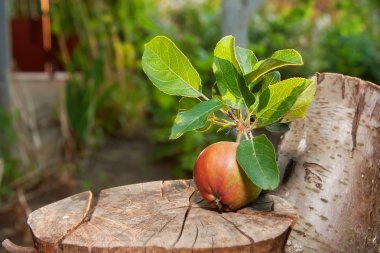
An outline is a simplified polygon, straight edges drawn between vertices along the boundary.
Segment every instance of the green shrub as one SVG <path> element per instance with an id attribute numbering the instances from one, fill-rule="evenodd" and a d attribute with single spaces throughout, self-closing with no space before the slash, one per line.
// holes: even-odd
<path id="1" fill-rule="evenodd" d="M 68 0 L 56 2 L 52 5 L 53 31 L 62 42 L 73 33 L 79 37 L 79 44 L 73 57 L 62 54 L 62 58 L 65 62 L 66 68 L 70 70 L 71 76 L 65 91 L 66 108 L 70 126 L 76 140 L 81 145 L 93 143 L 103 133 L 114 135 L 133 136 L 145 124 L 146 106 L 148 99 L 144 77 L 141 71 L 141 52 L 142 42 L 154 29 L 158 29 L 152 19 L 148 18 L 154 10 L 154 1 L 149 0 L 139 1 L 135 0 L 129 1 L 116 0 L 110 1 L 79 1 Z M 66 43 L 60 43 L 62 53 L 67 52 Z"/>

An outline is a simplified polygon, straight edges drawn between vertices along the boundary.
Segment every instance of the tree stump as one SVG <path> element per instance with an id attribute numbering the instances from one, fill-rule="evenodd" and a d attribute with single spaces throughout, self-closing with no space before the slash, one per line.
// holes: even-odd
<path id="1" fill-rule="evenodd" d="M 210 209 L 202 198 L 191 180 L 179 180 L 177 181 L 160 181 L 116 187 L 101 191 L 97 201 L 90 206 L 92 196 L 90 192 L 81 193 L 38 209 L 29 216 L 28 222 L 34 237 L 34 248 L 39 252 L 188 252 L 275 252 L 282 253 L 284 249 L 288 236 L 297 219 L 297 213 L 286 201 L 276 196 L 272 196 L 274 205 L 273 211 L 259 211 L 250 206 L 243 208 L 236 212 L 222 213 Z M 12 246 L 6 245 L 8 251 L 12 251 Z"/>
<path id="2" fill-rule="evenodd" d="M 373 84 L 359 79 L 338 74 L 324 73 L 315 77 L 318 87 L 315 99 L 312 104 L 305 119 L 293 122 L 278 148 L 278 160 L 280 169 L 285 172 L 283 176 L 283 183 L 277 194 L 287 199 L 297 209 L 300 219 L 290 235 L 287 252 L 358 252 L 373 253 L 380 252 L 380 105 L 380 87 Z"/>

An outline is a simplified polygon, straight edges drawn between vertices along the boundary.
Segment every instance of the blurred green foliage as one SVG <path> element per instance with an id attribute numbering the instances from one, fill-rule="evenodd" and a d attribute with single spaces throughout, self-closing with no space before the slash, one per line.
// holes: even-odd
<path id="1" fill-rule="evenodd" d="M 173 165 L 173 172 L 180 178 L 191 171 L 194 161 L 199 152 L 210 143 L 229 138 L 223 133 L 216 134 L 211 130 L 205 134 L 196 132 L 185 134 L 181 139 L 169 141 L 170 130 L 177 111 L 178 99 L 164 94 L 152 86 L 142 71 L 141 58 L 145 43 L 157 35 L 165 35 L 171 38 L 188 57 L 201 76 L 203 88 L 211 94 L 212 85 L 215 81 L 212 74 L 213 50 L 216 43 L 221 37 L 221 0 L 187 1 L 126 0 L 61 0 L 51 2 L 52 32 L 57 35 L 62 55 L 62 59 L 70 75 L 65 91 L 65 108 L 70 128 L 79 148 L 84 148 L 98 143 L 105 134 L 132 138 L 136 135 L 146 135 L 160 146 L 155 158 L 162 159 Z M 250 43 L 249 48 L 253 50 L 259 58 L 268 58 L 273 51 L 286 48 L 294 48 L 302 54 L 305 64 L 301 67 L 284 69 L 283 78 L 294 76 L 308 77 L 317 72 L 337 72 L 357 77 L 380 84 L 380 2 L 376 0 L 331 0 L 327 1 L 309 0 L 265 0 L 258 12 L 251 15 L 249 34 Z M 9 183 L 21 176 L 18 159 L 12 152 L 12 147 L 18 139 L 13 124 L 13 115 L 0 109 L 0 156 L 4 161 L 4 173 L 0 191 L 0 196 L 9 193 Z M 66 41 L 74 37 L 79 42 L 74 53 L 71 53 Z M 18 0 L 13 2 L 15 15 L 22 15 Z"/>
<path id="2" fill-rule="evenodd" d="M 253 16 L 250 31 L 251 48 L 261 57 L 266 57 L 274 50 L 285 48 L 294 48 L 300 52 L 304 59 L 305 65 L 299 68 L 291 68 L 285 78 L 291 75 L 310 76 L 317 72 L 335 72 L 354 76 L 380 84 L 380 75 L 377 70 L 380 66 L 380 29 L 378 25 L 380 21 L 380 2 L 370 0 L 354 1 L 344 0 L 323 2 L 315 0 L 287 0 L 278 5 L 278 1 L 271 1 L 263 6 L 258 14 Z"/>
<path id="3" fill-rule="evenodd" d="M 139 56 L 143 46 L 143 42 L 148 35 L 156 29 L 155 23 L 148 17 L 153 16 L 152 1 L 124 1 L 120 0 L 108 1 L 79 1 L 68 0 L 55 2 L 52 7 L 53 32 L 58 36 L 62 54 L 62 58 L 71 76 L 65 92 L 66 110 L 70 128 L 79 146 L 91 145 L 103 133 L 128 136 L 132 135 L 145 124 L 145 109 L 148 98 L 146 86 L 141 69 L 141 61 Z M 72 57 L 68 52 L 66 41 L 71 36 L 79 36 L 79 43 Z"/>
<path id="4" fill-rule="evenodd" d="M 88 64 L 86 57 L 77 51 L 73 56 L 72 62 L 65 67 L 69 72 L 71 76 L 65 87 L 65 107 L 70 126 L 79 149 L 83 149 L 88 145 L 94 144 L 98 141 L 95 137 L 101 136 L 101 133 L 93 134 L 93 131 L 100 129 L 94 124 L 97 124 L 96 117 L 96 113 L 101 110 L 113 91 L 114 85 L 103 87 L 101 86 L 104 82 L 104 73 L 102 69 L 105 60 L 100 57 L 94 60 L 92 64 Z M 76 74 L 76 69 L 81 69 L 81 76 Z"/>
<path id="5" fill-rule="evenodd" d="M 198 6 L 186 2 L 180 9 L 159 6 L 156 1 L 148 0 L 141 1 L 137 0 L 128 1 L 118 0 L 104 2 L 100 1 L 83 1 L 79 3 L 72 0 L 56 2 L 52 7 L 53 32 L 63 41 L 73 34 L 78 34 L 80 43 L 71 59 L 66 55 L 62 55 L 72 76 L 67 84 L 65 94 L 66 108 L 69 124 L 78 146 L 82 147 L 97 143 L 103 133 L 130 137 L 144 132 L 162 147 L 156 154 L 156 159 L 174 159 L 178 165 L 174 171 L 179 177 L 183 171 L 190 171 L 196 155 L 204 146 L 220 138 L 214 134 L 205 139 L 198 134 L 190 134 L 180 141 L 169 142 L 167 137 L 177 110 L 178 99 L 170 97 L 151 87 L 142 71 L 141 60 L 144 45 L 153 35 L 164 34 L 177 38 L 181 49 L 190 55 L 190 59 L 200 73 L 205 88 L 210 90 L 214 81 L 211 71 L 213 47 L 219 38 L 220 30 L 218 11 L 220 3 L 213 1 L 206 1 Z M 148 120 L 153 127 L 144 127 Z M 68 51 L 66 47 L 61 52 Z"/>
<path id="6" fill-rule="evenodd" d="M 345 0 L 343 1 L 338 1 L 336 5 L 336 16 L 331 25 L 326 28 L 321 36 L 319 45 L 323 58 L 321 66 L 321 71 L 331 71 L 351 75 L 380 84 L 380 51 L 380 2 L 368 0 L 366 1 L 351 1 Z"/>
<path id="7" fill-rule="evenodd" d="M 17 135 L 14 129 L 13 124 L 13 119 L 14 115 L 7 111 L 0 107 L 0 157 L 3 163 L 3 170 L 0 176 L 0 205 L 3 197 L 8 195 L 12 192 L 9 187 L 11 182 L 21 176 L 21 173 L 18 169 L 18 163 L 17 159 L 12 152 L 12 148 L 17 140 Z"/>
<path id="8" fill-rule="evenodd" d="M 174 160 L 177 175 L 181 176 L 191 170 L 196 155 L 209 143 L 226 138 L 222 135 L 191 133 L 185 135 L 182 139 L 169 142 L 167 138 L 176 113 L 178 99 L 164 94 L 151 86 L 141 70 L 141 57 L 144 44 L 156 35 L 165 35 L 171 38 L 188 57 L 200 74 L 204 88 L 210 92 L 215 81 L 211 71 L 213 47 L 221 36 L 220 21 L 221 1 L 208 0 L 191 3 L 186 1 L 175 3 L 169 1 L 139 0 L 81 1 L 68 0 L 55 2 L 52 8 L 53 31 L 59 36 L 67 37 L 71 34 L 76 34 L 79 38 L 80 44 L 75 55 L 83 60 L 81 64 L 76 64 L 74 58 L 67 62 L 72 68 L 72 76 L 76 75 L 75 70 L 81 70 L 82 77 L 74 78 L 70 81 L 66 90 L 67 101 L 70 100 L 71 109 L 67 108 L 69 117 L 76 123 L 71 125 L 72 130 L 77 133 L 81 142 L 86 142 L 91 134 L 106 132 L 113 135 L 131 136 L 145 132 L 161 147 L 155 158 Z M 370 0 L 353 1 L 345 0 L 320 1 L 314 0 L 272 0 L 264 2 L 258 13 L 252 13 L 249 34 L 251 49 L 261 58 L 269 57 L 271 52 L 279 49 L 294 48 L 301 52 L 305 63 L 303 67 L 285 69 L 284 78 L 291 76 L 310 76 L 317 72 L 338 72 L 380 83 L 380 42 L 379 21 L 380 5 L 378 1 Z M 93 96 L 88 100 L 81 98 L 92 92 Z M 76 120 L 81 115 L 87 115 L 87 119 Z"/>

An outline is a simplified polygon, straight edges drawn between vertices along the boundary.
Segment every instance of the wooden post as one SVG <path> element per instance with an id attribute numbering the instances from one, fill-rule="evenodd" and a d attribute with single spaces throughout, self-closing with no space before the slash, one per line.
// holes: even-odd
<path id="1" fill-rule="evenodd" d="M 103 190 L 100 194 L 97 201 L 90 206 L 92 196 L 90 192 L 81 193 L 41 208 L 33 212 L 27 220 L 33 234 L 35 248 L 20 248 L 29 253 L 35 250 L 39 252 L 61 252 L 65 253 L 78 252 L 225 252 L 282 253 L 291 229 L 297 219 L 297 213 L 286 201 L 276 196 L 272 196 L 275 208 L 271 211 L 259 211 L 249 206 L 236 212 L 222 213 L 210 209 L 200 195 L 192 181 L 186 180 L 160 181 L 124 186 Z M 8 240 L 5 244 L 9 252 L 15 252 L 21 247 L 10 244 Z"/>
<path id="2" fill-rule="evenodd" d="M 316 97 L 311 106 L 305 119 L 293 122 L 289 130 L 285 135 L 278 149 L 278 157 L 279 167 L 285 172 L 283 178 L 284 184 L 278 189 L 278 194 L 291 202 L 297 209 L 300 219 L 290 236 L 288 252 L 355 252 L 378 253 L 380 243 L 380 87 L 372 83 L 339 74 L 324 73 L 314 77 L 318 84 Z"/>

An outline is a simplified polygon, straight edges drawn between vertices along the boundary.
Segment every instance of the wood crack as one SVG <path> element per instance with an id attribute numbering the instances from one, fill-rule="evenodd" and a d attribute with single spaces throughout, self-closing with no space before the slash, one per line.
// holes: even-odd
<path id="1" fill-rule="evenodd" d="M 164 188 L 163 190 L 164 184 L 164 180 L 162 180 L 160 186 L 160 190 L 161 198 L 164 198 Z"/>
<path id="2" fill-rule="evenodd" d="M 361 114 L 364 108 L 365 102 L 365 96 L 366 92 L 364 92 L 360 94 L 359 100 L 356 108 L 355 113 L 353 120 L 351 133 L 353 146 L 352 147 L 352 152 L 356 149 L 357 143 L 357 131 L 360 119 Z"/>
<path id="3" fill-rule="evenodd" d="M 183 219 L 180 232 L 175 242 L 173 243 L 172 248 L 176 247 L 175 246 L 178 242 L 182 236 L 183 232 L 187 219 L 189 213 L 191 208 L 191 206 L 188 206 Z"/>
<path id="4" fill-rule="evenodd" d="M 375 105 L 370 114 L 370 118 L 371 122 L 373 120 L 374 122 L 375 123 L 371 124 L 373 128 L 378 129 L 380 128 L 380 118 L 378 114 L 378 112 L 380 109 L 380 100 L 378 100 Z"/>
<path id="5" fill-rule="evenodd" d="M 144 243 L 144 248 L 152 238 L 156 235 L 162 232 L 168 224 L 174 220 L 178 215 L 175 215 L 175 216 L 167 221 L 160 229 L 157 233 L 153 233 Z"/>
<path id="6" fill-rule="evenodd" d="M 86 222 L 89 222 L 92 218 L 92 216 L 98 203 L 99 196 L 98 198 L 93 198 L 91 193 L 91 198 L 89 202 L 88 212 L 87 213 L 82 222 L 81 224 L 80 222 L 80 225 Z"/>
<path id="7" fill-rule="evenodd" d="M 92 192 L 90 192 L 90 195 L 87 208 L 86 209 L 86 214 L 80 223 L 79 223 L 74 227 L 72 229 L 68 230 L 66 234 L 57 242 L 56 247 L 58 249 L 60 249 L 60 252 L 63 252 L 63 247 L 62 243 L 64 239 L 65 239 L 71 234 L 75 231 L 81 226 L 86 223 L 90 221 L 94 212 L 98 202 L 98 198 L 94 199 L 93 196 Z"/>
<path id="8" fill-rule="evenodd" d="M 175 242 L 173 243 L 172 248 L 176 247 L 175 246 L 178 242 L 182 236 L 183 232 L 187 219 L 187 218 L 192 206 L 191 207 L 191 203 L 190 200 L 195 192 L 195 189 L 190 195 L 188 199 L 188 206 L 185 213 L 182 223 L 180 232 Z"/>
<path id="9" fill-rule="evenodd" d="M 234 226 L 235 229 L 244 236 L 250 241 L 250 252 L 253 253 L 253 244 L 255 243 L 254 239 L 247 234 L 243 231 L 234 223 L 225 217 L 224 216 L 222 213 L 220 216 L 221 217 L 229 223 Z"/>
<path id="10" fill-rule="evenodd" d="M 90 203 L 89 191 L 74 198 L 67 198 L 38 212 L 38 226 L 36 225 L 37 221 L 30 223 L 37 236 L 35 242 L 41 241 L 41 245 L 35 247 L 38 251 L 51 252 L 117 252 L 122 251 L 161 252 L 187 252 L 232 250 L 238 252 L 256 249 L 260 250 L 266 246 L 266 239 L 278 240 L 279 244 L 272 247 L 281 248 L 284 238 L 283 234 L 292 224 L 286 219 L 273 219 L 268 212 L 261 212 L 251 211 L 251 215 L 234 212 L 224 214 L 228 222 L 221 218 L 218 212 L 193 205 L 202 199 L 190 181 L 164 181 L 164 197 L 172 198 L 173 202 L 169 203 L 163 200 L 160 195 L 160 181 L 151 183 L 137 184 L 128 188 L 128 195 L 125 194 L 125 187 L 117 187 L 105 190 L 97 198 L 97 202 Z M 273 238 L 270 234 L 260 237 L 260 241 L 254 242 L 250 224 L 253 218 L 256 222 L 256 226 L 260 227 L 269 218 L 268 222 L 283 223 L 284 227 L 277 228 L 279 237 Z M 281 213 L 289 213 L 289 217 L 295 217 L 295 212 L 283 199 L 273 196 L 274 201 L 278 204 L 276 209 Z M 132 200 L 136 204 L 133 206 L 128 205 L 128 200 Z M 145 192 L 149 204 L 145 203 L 143 192 Z M 51 213 L 55 215 L 50 219 L 44 218 Z M 40 226 L 40 221 L 48 221 Z M 260 215 L 258 221 L 253 217 Z M 55 232 L 59 232 L 59 236 L 55 236 Z M 51 234 L 55 243 L 50 239 Z M 185 186 L 186 182 L 190 183 Z"/>
<path id="11" fill-rule="evenodd" d="M 88 245 L 87 246 L 88 252 L 94 253 L 93 252 L 93 247 L 97 241 L 96 240 L 92 240 L 90 244 Z M 89 224 L 93 227 L 99 231 L 104 231 L 96 225 L 91 223 L 87 223 Z M 113 237 L 116 239 L 118 238 Z"/>
<path id="12" fill-rule="evenodd" d="M 342 82 L 341 88 L 342 96 L 341 94 L 342 99 L 345 99 L 345 90 L 347 82 L 347 80 L 344 80 L 344 82 Z"/>
<path id="13" fill-rule="evenodd" d="M 192 248 L 191 246 L 192 250 L 192 252 L 195 245 L 198 238 L 198 236 L 199 230 L 197 224 L 196 227 L 196 235 L 193 243 L 192 244 Z"/>
<path id="14" fill-rule="evenodd" d="M 290 159 L 285 167 L 284 172 L 283 178 L 282 181 L 283 184 L 286 184 L 290 178 L 293 172 L 295 167 L 297 164 L 296 160 Z"/>

